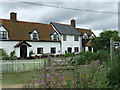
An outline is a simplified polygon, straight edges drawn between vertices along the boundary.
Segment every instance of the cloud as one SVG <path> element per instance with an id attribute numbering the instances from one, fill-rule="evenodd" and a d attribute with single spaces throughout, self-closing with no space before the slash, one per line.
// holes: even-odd
<path id="1" fill-rule="evenodd" d="M 71 10 L 60 8 L 49 7 L 37 5 L 25 4 L 26 3 L 12 2 L 5 2 L 3 3 L 2 4 L 2 8 L 0 8 L 0 14 L 1 18 L 5 18 L 9 19 L 9 13 L 12 12 L 16 12 L 18 16 L 18 20 L 34 22 L 46 23 L 55 22 L 59 22 L 67 24 L 70 24 L 70 20 L 72 19 L 76 19 L 77 24 L 77 28 L 78 27 L 90 28 L 95 31 L 96 30 L 117 29 L 118 25 L 118 16 L 117 14 L 109 13 L 90 12 L 88 11 L 79 11 Z M 39 3 L 41 4 L 57 6 L 61 7 L 76 8 L 86 10 L 104 11 L 107 12 L 118 12 L 118 6 L 117 2 L 36 2 L 34 3 Z"/>

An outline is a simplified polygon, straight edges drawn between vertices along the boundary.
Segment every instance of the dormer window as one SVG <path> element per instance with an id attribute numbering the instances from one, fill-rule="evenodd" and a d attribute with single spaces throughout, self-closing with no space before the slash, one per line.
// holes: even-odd
<path id="1" fill-rule="evenodd" d="M 7 31 L 0 31 L 0 39 L 7 39 Z"/>
<path id="2" fill-rule="evenodd" d="M 94 39 L 92 38 L 96 37 L 92 34 L 90 37 L 90 39 Z"/>
<path id="3" fill-rule="evenodd" d="M 2 40 L 8 39 L 8 31 L 6 30 L 7 29 L 3 27 L 5 26 L 0 26 L 0 39 L 4 39 Z"/>
<path id="4" fill-rule="evenodd" d="M 38 40 L 38 34 L 37 33 L 33 33 L 33 40 Z"/>
<path id="5" fill-rule="evenodd" d="M 31 40 L 35 41 L 39 40 L 39 35 L 37 31 L 38 30 L 32 30 L 34 31 L 30 32 Z"/>
<path id="6" fill-rule="evenodd" d="M 86 33 L 83 35 L 83 39 L 88 39 L 88 35 Z"/>
<path id="7" fill-rule="evenodd" d="M 57 34 L 54 34 L 53 36 L 53 40 L 57 40 Z"/>

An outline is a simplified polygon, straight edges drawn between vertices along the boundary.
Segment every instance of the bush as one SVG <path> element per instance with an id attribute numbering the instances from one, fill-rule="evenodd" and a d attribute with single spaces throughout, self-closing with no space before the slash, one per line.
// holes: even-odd
<path id="1" fill-rule="evenodd" d="M 2 60 L 10 60 L 9 54 L 8 56 L 4 49 L 0 49 L 0 56 Z"/>
<path id="2" fill-rule="evenodd" d="M 120 69 L 119 71 L 120 66 L 120 62 L 116 60 L 114 63 L 115 64 L 112 64 L 110 71 L 107 76 L 107 78 L 108 78 L 110 82 L 109 85 L 115 86 L 115 85 L 120 88 Z"/>
<path id="3" fill-rule="evenodd" d="M 97 53 L 97 58 L 100 60 L 105 61 L 110 58 L 110 55 L 108 51 L 103 50 L 98 52 Z"/>
<path id="4" fill-rule="evenodd" d="M 75 55 L 71 53 L 67 53 L 63 56 L 66 57 L 73 57 Z"/>
<path id="5" fill-rule="evenodd" d="M 119 60 L 120 58 L 120 50 L 116 50 L 115 53 L 115 60 Z"/>
<path id="6" fill-rule="evenodd" d="M 4 49 L 0 49 L 0 57 L 5 56 L 3 55 L 7 55 Z"/>
<path id="7" fill-rule="evenodd" d="M 15 50 L 14 50 L 12 51 L 11 51 L 10 55 L 10 59 L 13 60 L 15 59 Z"/>
<path id="8" fill-rule="evenodd" d="M 84 65 L 87 61 L 88 64 L 91 63 L 92 60 L 95 60 L 93 61 L 97 60 L 101 60 L 106 61 L 109 57 L 109 52 L 105 51 L 93 52 L 88 52 L 90 51 L 86 52 L 81 52 L 78 57 L 77 60 L 79 65 Z"/>
<path id="9" fill-rule="evenodd" d="M 10 59 L 9 55 L 4 55 L 2 58 L 2 60 L 10 60 Z"/>
<path id="10" fill-rule="evenodd" d="M 106 72 L 107 73 L 105 69 L 103 72 L 103 69 L 98 69 L 100 68 L 96 65 L 97 66 L 90 66 L 85 68 L 81 67 L 82 68 L 77 68 L 77 71 L 74 73 L 77 75 L 73 75 L 78 77 L 75 77 L 75 81 L 76 81 L 78 85 L 77 84 L 77 88 L 110 88 L 108 85 L 109 82 L 106 76 Z"/>

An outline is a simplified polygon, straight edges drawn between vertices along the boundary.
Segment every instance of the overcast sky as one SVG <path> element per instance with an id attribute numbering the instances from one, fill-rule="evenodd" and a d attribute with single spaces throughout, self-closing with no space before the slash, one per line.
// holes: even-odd
<path id="1" fill-rule="evenodd" d="M 98 37 L 98 34 L 103 30 L 109 30 L 118 29 L 118 14 L 112 13 L 107 13 L 93 12 L 85 11 L 75 10 L 59 8 L 43 6 L 39 5 L 35 5 L 31 4 L 16 2 L 2 2 L 2 4 L 0 10 L 0 18 L 9 19 L 9 13 L 12 12 L 16 12 L 17 14 L 17 19 L 22 21 L 26 21 L 35 22 L 45 23 L 49 24 L 51 22 L 57 22 L 61 23 L 70 24 L 70 20 L 73 19 L 75 19 L 77 24 L 77 27 L 83 28 L 87 28 L 91 29 Z M 39 4 L 40 3 L 40 4 L 56 6 L 63 7 L 79 9 L 88 10 L 110 12 L 118 12 L 118 4 L 117 2 L 33 2 Z"/>

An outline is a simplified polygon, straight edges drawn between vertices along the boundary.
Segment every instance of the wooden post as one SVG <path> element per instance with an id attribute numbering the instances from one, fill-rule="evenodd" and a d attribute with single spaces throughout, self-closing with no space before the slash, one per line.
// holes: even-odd
<path id="1" fill-rule="evenodd" d="M 48 67 L 51 67 L 51 61 L 50 54 L 48 54 L 48 58 L 47 63 Z"/>
<path id="2" fill-rule="evenodd" d="M 44 80 L 45 86 L 47 85 L 47 78 L 46 65 L 46 60 L 44 60 L 43 72 L 44 78 L 43 76 Z"/>
<path id="3" fill-rule="evenodd" d="M 110 53 L 111 61 L 114 62 L 114 47 L 113 43 L 114 39 L 112 36 L 110 39 Z"/>

